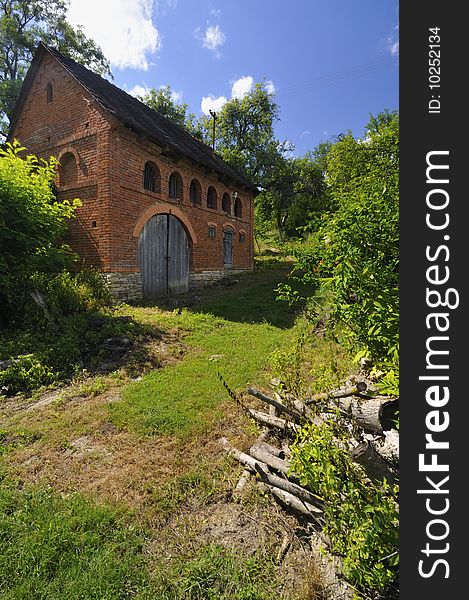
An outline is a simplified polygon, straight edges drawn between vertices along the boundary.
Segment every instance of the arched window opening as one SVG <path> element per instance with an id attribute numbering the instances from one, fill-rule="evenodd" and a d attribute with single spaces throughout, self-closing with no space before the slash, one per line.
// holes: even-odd
<path id="1" fill-rule="evenodd" d="M 230 214 L 231 214 L 231 200 L 229 194 L 225 192 L 222 197 L 222 208 L 223 212 Z"/>
<path id="2" fill-rule="evenodd" d="M 216 209 L 217 207 L 217 195 L 216 191 L 214 187 L 210 186 L 208 189 L 207 194 L 207 207 L 212 209 Z"/>
<path id="3" fill-rule="evenodd" d="M 51 103 L 53 100 L 53 90 L 52 85 L 51 83 L 47 83 L 46 88 L 46 95 L 47 103 Z"/>
<path id="4" fill-rule="evenodd" d="M 72 185 L 76 183 L 78 178 L 78 168 L 76 160 L 74 154 L 70 152 L 67 152 L 61 157 L 60 162 L 59 172 L 60 184 L 62 186 L 67 186 Z"/>
<path id="5" fill-rule="evenodd" d="M 169 197 L 172 199 L 177 199 L 182 200 L 182 178 L 178 172 L 172 172 L 169 178 Z"/>
<path id="6" fill-rule="evenodd" d="M 153 192 L 160 192 L 160 177 L 159 170 L 155 163 L 150 161 L 145 164 L 144 170 L 143 183 L 144 189 Z"/>
<path id="7" fill-rule="evenodd" d="M 199 181 L 195 179 L 193 179 L 190 184 L 190 200 L 192 204 L 197 205 L 201 205 L 201 187 Z"/>
<path id="8" fill-rule="evenodd" d="M 238 196 L 235 201 L 234 209 L 234 213 L 236 217 L 242 217 L 242 202 L 240 198 Z"/>

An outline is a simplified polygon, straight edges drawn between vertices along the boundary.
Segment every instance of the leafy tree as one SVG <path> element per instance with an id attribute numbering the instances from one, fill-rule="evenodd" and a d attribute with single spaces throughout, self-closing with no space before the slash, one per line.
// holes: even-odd
<path id="1" fill-rule="evenodd" d="M 285 158 L 278 161 L 277 169 L 272 173 L 268 188 L 258 197 L 257 202 L 263 206 L 264 213 L 274 220 L 277 229 L 281 237 L 297 235 L 306 229 L 311 230 L 318 221 L 319 216 L 333 205 L 327 189 L 321 164 L 312 152 L 307 152 L 304 156 Z"/>
<path id="2" fill-rule="evenodd" d="M 163 116 L 172 122 L 182 127 L 186 127 L 190 123 L 190 119 L 195 117 L 192 113 L 188 115 L 188 103 L 183 103 L 177 104 L 174 99 L 172 91 L 169 85 L 161 87 L 157 90 L 153 88 L 149 89 L 143 96 L 137 96 L 138 99 Z"/>
<path id="3" fill-rule="evenodd" d="M 66 220 L 73 217 L 76 207 L 80 205 L 79 200 L 58 202 L 53 191 L 53 182 L 56 172 L 56 162 L 54 158 L 48 162 L 38 159 L 32 155 L 24 155 L 25 149 L 15 142 L 0 150 L 0 308 L 4 317 L 16 303 L 21 288 L 26 286 L 31 274 L 38 271 L 50 271 L 63 266 L 69 256 L 67 248 L 57 242 L 66 231 Z"/>
<path id="4" fill-rule="evenodd" d="M 274 137 L 274 126 L 279 117 L 279 108 L 274 99 L 274 95 L 267 90 L 263 82 L 258 82 L 242 99 L 234 98 L 225 103 L 218 113 L 216 123 L 216 141 L 215 148 L 222 158 L 260 187 L 267 188 L 276 169 L 287 151 L 291 149 L 291 144 L 287 142 L 281 142 Z M 201 121 L 205 141 L 210 144 L 212 139 L 212 117 L 202 117 Z"/>
<path id="5" fill-rule="evenodd" d="M 352 343 L 362 349 L 361 353 L 386 366 L 390 375 L 392 386 L 398 385 L 393 376 L 397 371 L 398 360 L 399 260 L 399 121 L 397 113 L 387 111 L 370 119 L 363 139 L 355 138 L 350 134 L 345 135 L 330 150 L 327 163 L 326 179 L 337 210 L 323 219 L 318 231 L 310 237 L 310 241 L 298 254 L 298 268 L 304 270 L 306 279 L 320 281 L 330 292 L 333 319 L 343 324 Z"/>
<path id="6" fill-rule="evenodd" d="M 109 63 L 96 43 L 85 36 L 81 27 L 74 29 L 66 20 L 68 5 L 68 0 L 0 0 L 0 120 L 3 124 L 1 133 L 5 134 L 7 129 L 6 124 L 10 117 L 22 83 L 35 51 L 40 41 L 55 47 L 64 54 L 100 74 L 110 74 Z"/>

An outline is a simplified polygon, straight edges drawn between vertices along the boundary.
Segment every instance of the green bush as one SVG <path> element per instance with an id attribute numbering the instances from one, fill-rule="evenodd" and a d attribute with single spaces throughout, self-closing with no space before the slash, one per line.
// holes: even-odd
<path id="1" fill-rule="evenodd" d="M 334 421 L 319 426 L 310 424 L 303 427 L 292 449 L 291 469 L 300 477 L 301 482 L 325 500 L 324 531 L 330 539 L 333 550 L 342 556 L 344 576 L 356 587 L 363 592 L 387 592 L 396 583 L 398 564 L 398 531 L 397 486 L 391 487 L 385 482 L 374 484 L 366 479 L 363 469 L 352 461 L 349 451 L 345 450 L 349 432 Z"/>
<path id="2" fill-rule="evenodd" d="M 57 160 L 52 159 L 48 162 L 26 154 L 26 149 L 15 142 L 0 150 L 0 317 L 5 320 L 18 313 L 17 307 L 19 298 L 28 294 L 30 276 L 35 272 L 50 272 L 61 268 L 70 262 L 71 255 L 68 247 L 59 242 L 67 231 L 66 221 L 74 216 L 75 210 L 81 203 L 77 200 L 59 202 L 55 196 L 53 183 L 56 173 Z"/>
<path id="3" fill-rule="evenodd" d="M 338 210 L 325 216 L 317 232 L 312 233 L 308 242 L 295 252 L 298 262 L 296 267 L 304 280 L 319 282 L 329 295 L 331 321 L 341 325 L 342 333 L 361 354 L 384 366 L 384 370 L 398 372 L 399 325 L 399 124 L 397 113 L 386 112 L 370 120 L 363 140 L 348 135 L 332 146 L 328 156 L 326 179 Z M 284 295 L 288 295 L 288 288 L 283 288 Z"/>
<path id="4" fill-rule="evenodd" d="M 0 370 L 0 394 L 4 393 L 8 395 L 15 394 L 19 392 L 29 392 L 42 386 L 52 384 L 56 377 L 56 373 L 48 366 L 44 364 L 36 357 L 32 354 L 22 355 L 8 361 L 9 365 Z"/>

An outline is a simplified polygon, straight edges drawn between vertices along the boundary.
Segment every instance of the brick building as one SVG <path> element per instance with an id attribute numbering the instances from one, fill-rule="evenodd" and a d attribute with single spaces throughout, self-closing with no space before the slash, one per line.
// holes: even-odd
<path id="1" fill-rule="evenodd" d="M 38 48 L 24 82 L 12 119 L 9 139 L 18 139 L 30 152 L 47 159 L 54 155 L 60 162 L 57 180 L 59 199 L 80 197 L 83 204 L 70 224 L 70 245 L 80 256 L 84 264 L 102 271 L 116 295 L 124 298 L 153 297 L 176 293 L 213 281 L 231 272 L 253 270 L 253 199 L 257 192 L 255 186 L 226 163 L 206 145 L 114 85 L 53 49 L 41 44 Z"/>

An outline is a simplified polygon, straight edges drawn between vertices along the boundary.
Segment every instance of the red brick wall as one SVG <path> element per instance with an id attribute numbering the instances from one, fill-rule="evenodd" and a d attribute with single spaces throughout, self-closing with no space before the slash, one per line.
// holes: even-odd
<path id="1" fill-rule="evenodd" d="M 252 193 L 236 186 L 229 187 L 219 179 L 216 173 L 210 173 L 189 160 L 176 160 L 162 153 L 162 149 L 148 140 L 127 129 L 98 105 L 80 84 L 76 82 L 52 56 L 45 55 L 37 70 L 13 134 L 31 152 L 45 158 L 52 156 L 60 157 L 67 152 L 73 153 L 77 161 L 77 178 L 69 185 L 61 185 L 59 195 L 61 199 L 79 197 L 84 203 L 77 213 L 77 219 L 70 222 L 70 245 L 80 255 L 84 263 L 108 272 L 135 272 L 139 270 L 137 253 L 138 241 L 134 229 L 146 210 L 156 206 L 177 207 L 191 224 L 196 240 L 191 240 L 191 272 L 223 269 L 223 228 L 229 226 L 234 230 L 233 269 L 250 269 L 253 265 L 253 236 L 252 232 L 253 210 Z M 158 166 L 161 175 L 160 192 L 154 193 L 143 189 L 143 169 L 149 159 Z M 242 218 L 227 215 L 221 211 L 221 199 L 224 192 L 237 192 L 243 207 Z M 182 178 L 182 200 L 169 199 L 168 180 L 172 171 L 178 171 Z M 189 196 L 189 186 L 193 177 L 199 181 L 201 188 L 201 205 L 192 206 Z M 217 190 L 217 209 L 207 209 L 207 190 L 210 185 Z M 53 101 L 47 102 L 47 83 L 52 83 Z M 209 223 L 216 226 L 216 238 L 208 238 Z M 245 232 L 245 243 L 239 241 L 239 232 Z"/>

